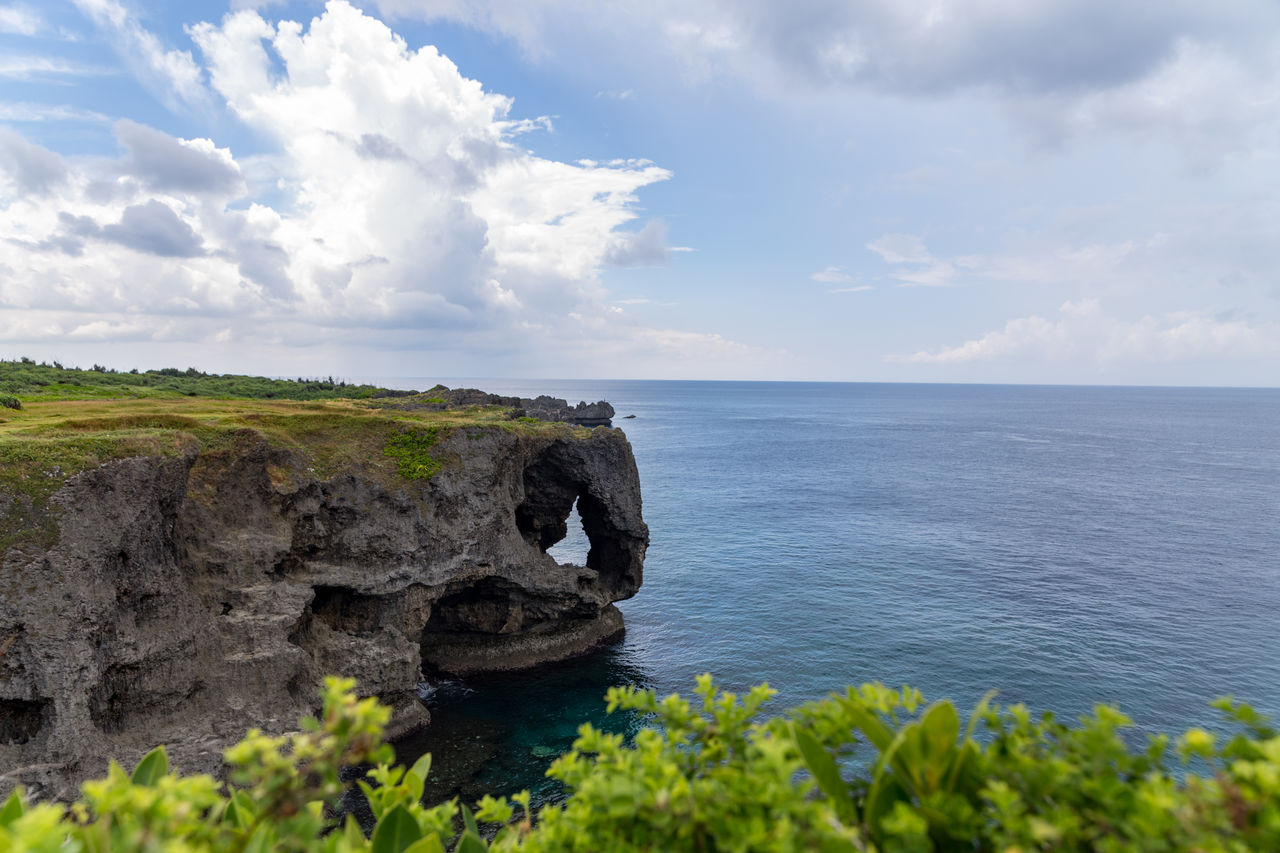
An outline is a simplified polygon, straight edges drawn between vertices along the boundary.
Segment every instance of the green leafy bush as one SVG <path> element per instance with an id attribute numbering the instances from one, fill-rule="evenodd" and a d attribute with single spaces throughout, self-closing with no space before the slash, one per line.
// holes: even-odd
<path id="1" fill-rule="evenodd" d="M 233 785 L 224 789 L 208 776 L 182 777 L 170 773 L 163 748 L 148 754 L 130 775 L 114 764 L 106 780 L 85 784 L 82 799 L 71 806 L 26 803 L 19 791 L 0 808 L 0 851 L 373 851 L 377 853 L 480 853 L 484 851 L 1003 851 L 1236 851 L 1280 849 L 1280 736 L 1258 713 L 1228 699 L 1215 704 L 1242 731 L 1224 742 L 1203 729 L 1191 729 L 1173 742 L 1160 735 L 1135 752 L 1118 733 L 1130 722 L 1116 710 L 1101 706 L 1073 728 L 1047 715 L 1035 721 L 1023 706 L 997 708 L 982 702 L 965 725 L 947 700 L 925 707 L 918 691 L 869 684 L 768 720 L 760 712 L 774 692 L 762 685 L 743 697 L 717 690 L 707 675 L 696 686 L 697 702 L 623 687 L 608 691 L 608 707 L 652 714 L 655 726 L 640 732 L 632 745 L 585 724 L 571 752 L 557 760 L 548 773 L 568 786 L 570 798 L 533 814 L 528 791 L 506 801 L 485 797 L 474 813 L 454 800 L 426 808 L 420 801 L 431 760 L 426 755 L 410 768 L 396 767 L 380 738 L 390 712 L 371 700 L 356 700 L 353 681 L 328 680 L 323 720 L 304 720 L 300 733 L 276 738 L 254 732 L 227 753 Z M 343 792 L 339 768 L 368 761 L 376 766 L 358 783 L 377 822 L 368 838 L 349 815 L 339 824 L 327 807 Z"/>
<path id="2" fill-rule="evenodd" d="M 0 407 L 3 407 L 16 410 L 22 410 L 22 405 L 17 397 L 9 395 L 0 395 Z"/>

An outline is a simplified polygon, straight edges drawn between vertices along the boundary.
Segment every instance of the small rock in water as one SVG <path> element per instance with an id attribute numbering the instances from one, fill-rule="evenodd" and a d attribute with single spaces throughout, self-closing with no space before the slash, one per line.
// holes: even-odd
<path id="1" fill-rule="evenodd" d="M 549 757 L 558 754 L 559 751 L 551 747 L 540 744 L 532 747 L 531 754 L 536 757 Z"/>
<path id="2" fill-rule="evenodd" d="M 637 417 L 635 414 L 629 414 L 625 416 L 624 415 L 624 419 L 633 419 Z"/>

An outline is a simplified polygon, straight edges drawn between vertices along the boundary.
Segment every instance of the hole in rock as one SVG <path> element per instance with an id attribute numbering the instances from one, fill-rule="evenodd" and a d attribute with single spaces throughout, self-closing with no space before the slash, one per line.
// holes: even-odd
<path id="1" fill-rule="evenodd" d="M 44 725 L 51 703 L 49 699 L 29 700 L 0 699 L 0 743 L 14 745 L 26 744 Z"/>
<path id="2" fill-rule="evenodd" d="M 374 631 L 381 625 L 386 604 L 382 596 L 364 595 L 346 587 L 320 585 L 314 588 L 315 596 L 310 606 L 315 617 L 327 624 L 334 630 L 357 634 Z"/>
<path id="3" fill-rule="evenodd" d="M 575 501 L 565 522 L 566 533 L 563 539 L 545 551 L 559 563 L 586 566 L 591 543 L 586 533 L 585 526 L 578 510 L 579 501 Z"/>
<path id="4" fill-rule="evenodd" d="M 519 587 L 498 578 L 490 577 L 441 598 L 433 607 L 431 616 L 424 628 L 423 643 L 429 646 L 431 634 L 455 634 L 462 633 L 497 634 L 508 628 L 513 616 L 513 608 L 521 608 L 524 602 Z"/>
<path id="5" fill-rule="evenodd" d="M 523 471 L 524 499 L 516 508 L 516 526 L 527 543 L 548 553 L 572 533 L 576 536 L 567 545 L 572 551 L 558 550 L 552 557 L 558 561 L 582 565 L 597 572 L 601 584 L 625 597 L 633 594 L 639 582 L 635 548 L 643 549 L 645 543 L 619 527 L 614 515 L 617 510 L 598 489 L 589 467 L 575 455 L 575 448 L 567 444 L 556 444 L 534 459 Z"/>

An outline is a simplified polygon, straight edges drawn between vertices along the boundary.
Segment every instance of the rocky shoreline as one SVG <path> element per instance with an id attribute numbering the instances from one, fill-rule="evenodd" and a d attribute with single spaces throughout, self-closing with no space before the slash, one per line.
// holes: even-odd
<path id="1" fill-rule="evenodd" d="M 0 793 L 22 783 L 40 797 L 66 798 L 81 780 L 104 774 L 109 757 L 128 764 L 157 743 L 167 743 L 176 766 L 188 772 L 221 772 L 221 751 L 251 726 L 282 732 L 316 709 L 317 687 L 323 674 L 345 674 L 395 709 L 391 735 L 404 735 L 429 719 L 414 690 L 424 676 L 499 671 L 570 657 L 621 634 L 622 621 L 613 603 L 632 596 L 640 586 L 649 533 L 642 519 L 638 472 L 626 437 L 614 429 L 525 433 L 481 425 L 448 430 L 432 449 L 442 468 L 427 480 L 390 480 L 354 472 L 317 477 L 303 448 L 279 447 L 247 429 L 230 446 L 116 460 L 72 476 L 52 497 L 61 518 L 54 545 L 22 544 L 3 552 L 0 585 Z M 591 546 L 584 566 L 560 564 L 545 552 L 565 535 L 565 521 L 576 504 Z M 433 391 L 389 402 L 405 406 L 470 406 L 471 389 Z M 613 409 L 605 403 L 562 410 L 590 421 Z"/>
<path id="2" fill-rule="evenodd" d="M 393 399 L 382 403 L 383 407 L 413 411 L 441 411 L 478 406 L 491 406 L 509 408 L 511 419 L 528 417 L 543 421 L 568 423 L 584 427 L 609 426 L 616 413 L 613 406 L 605 400 L 592 403 L 582 401 L 571 407 L 565 399 L 542 395 L 532 399 L 492 394 L 473 388 L 451 389 L 441 384 L 426 391 L 415 394 L 390 391 L 382 392 Z"/>

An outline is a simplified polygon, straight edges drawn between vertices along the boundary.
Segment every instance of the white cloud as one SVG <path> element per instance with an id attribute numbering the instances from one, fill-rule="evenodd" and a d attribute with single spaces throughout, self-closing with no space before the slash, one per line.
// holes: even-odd
<path id="1" fill-rule="evenodd" d="M 0 77 L 24 80 L 41 77 L 72 76 L 98 76 L 114 74 L 115 70 L 85 65 L 45 56 L 17 55 L 0 56 Z"/>
<path id="2" fill-rule="evenodd" d="M 881 256 L 884 261 L 896 267 L 893 273 L 900 286 L 918 286 L 945 287 L 951 285 L 957 273 L 956 267 L 952 262 L 938 259 L 929 252 L 921 238 L 915 235 L 894 233 L 884 235 L 866 244 L 866 248 Z"/>
<path id="3" fill-rule="evenodd" d="M 884 261 L 891 264 L 921 264 L 930 263 L 935 260 L 926 248 L 921 238 L 915 235 L 905 234 L 886 234 L 866 244 L 867 248 L 881 256 Z"/>
<path id="4" fill-rule="evenodd" d="M 875 288 L 871 285 L 857 285 L 848 287 L 829 289 L 829 293 L 851 293 L 871 291 Z"/>
<path id="5" fill-rule="evenodd" d="M 34 36 L 42 30 L 44 25 L 39 15 L 27 7 L 14 5 L 0 6 L 0 33 L 8 33 L 26 36 Z"/>
<path id="6" fill-rule="evenodd" d="M 1185 37 L 1178 40 L 1166 58 L 1146 75 L 1110 88 L 1074 93 L 1051 93 L 1036 99 L 1004 98 L 1005 109 L 1035 141 L 1054 144 L 1073 135 L 1105 130 L 1117 131 L 1149 139 L 1168 139 L 1178 146 L 1193 167 L 1208 168 L 1228 157 L 1272 151 L 1280 126 L 1280 37 L 1275 37 L 1256 60 L 1229 44 L 1205 43 Z"/>
<path id="7" fill-rule="evenodd" d="M 136 250 L 162 257 L 185 258 L 197 257 L 203 254 L 202 239 L 189 224 L 184 220 L 168 204 L 152 199 L 144 203 L 132 205 L 124 209 L 119 222 L 106 225 L 97 232 L 105 239 Z"/>
<path id="8" fill-rule="evenodd" d="M 0 174 L 7 178 L 12 188 L 20 194 L 42 195 L 51 191 L 66 179 L 67 171 L 61 157 L 55 153 L 31 143 L 11 131 L 0 129 Z"/>
<path id="9" fill-rule="evenodd" d="M 984 361 L 1091 361 L 1097 364 L 1171 362 L 1253 358 L 1280 354 L 1280 331 L 1269 324 L 1252 324 L 1242 319 L 1189 311 L 1175 312 L 1159 316 L 1145 315 L 1128 321 L 1106 315 L 1097 299 L 1069 301 L 1060 306 L 1058 319 L 1046 319 L 1037 315 L 1009 320 L 1003 328 L 953 347 L 888 358 L 892 361 L 922 364 L 953 364 Z"/>
<path id="10" fill-rule="evenodd" d="M 115 126 L 115 137 L 127 151 L 125 168 L 149 189 L 164 192 L 208 194 L 236 197 L 242 195 L 245 189 L 243 176 L 229 149 L 218 148 L 208 139 L 183 140 L 123 118 Z"/>
<path id="11" fill-rule="evenodd" d="M 683 69 L 686 79 L 739 78 L 783 100 L 792 101 L 799 92 L 836 95 L 859 93 L 913 99 L 971 96 L 1003 107 L 1011 120 L 1037 142 L 1056 144 L 1076 134 L 1101 130 L 1172 141 L 1198 165 L 1235 153 L 1267 153 L 1280 123 L 1274 101 L 1280 85 L 1280 7 L 1270 0 L 1241 0 L 1116 3 L 1109 0 L 864 0 L 858 3 L 806 0 L 783 4 L 772 0 L 634 0 L 601 6 L 578 0 L 375 0 L 387 14 L 432 20 L 445 19 L 514 39 L 530 57 L 559 56 L 568 63 L 584 53 L 583 45 L 631 70 L 650 62 Z"/>
<path id="12" fill-rule="evenodd" d="M 160 92 L 163 99 L 172 104 L 206 105 L 208 94 L 203 84 L 201 71 L 190 52 L 167 48 L 157 36 L 142 25 L 132 13 L 116 0 L 71 0 L 75 5 L 99 27 L 109 31 L 114 38 L 117 52 L 135 71 L 140 80 Z"/>
<path id="13" fill-rule="evenodd" d="M 64 105 L 43 104 L 26 102 L 0 102 L 0 121 L 19 122 L 73 121 L 106 123 L 110 120 L 107 116 L 93 111 Z"/>
<path id="14" fill-rule="evenodd" d="M 156 340 L 279 342 L 294 347 L 328 345 L 470 353 L 499 360 L 555 351 L 557 358 L 595 359 L 602 349 L 657 359 L 746 364 L 753 351 L 714 335 L 644 328 L 612 307 L 598 276 L 604 266 L 662 262 L 668 250 L 665 224 L 655 219 L 632 231 L 638 191 L 671 175 L 647 160 L 565 163 L 544 159 L 512 144 L 511 99 L 485 90 L 430 46 L 413 51 L 384 24 L 337 0 L 307 26 L 286 21 L 273 25 L 251 10 L 190 29 L 205 64 L 211 91 L 276 151 L 243 160 L 210 139 L 179 139 L 126 119 L 115 124 L 121 157 L 67 161 L 12 134 L 4 138 L 14 183 L 42 189 L 43 199 L 15 190 L 0 197 L 0 263 L 11 270 L 0 282 L 0 304 L 16 339 L 147 334 Z M 128 30 L 131 20 L 121 8 L 104 0 L 95 6 L 109 26 Z"/>
<path id="15" fill-rule="evenodd" d="M 663 265 L 668 261 L 670 249 L 667 244 L 667 228 L 664 222 L 655 219 L 648 222 L 638 231 L 623 231 L 617 232 L 603 259 L 606 264 L 619 267 L 638 267 Z"/>
<path id="16" fill-rule="evenodd" d="M 828 266 L 820 270 L 811 274 L 810 278 L 815 281 L 826 283 L 840 283 L 853 281 L 853 276 L 848 273 L 843 267 L 835 266 Z"/>

